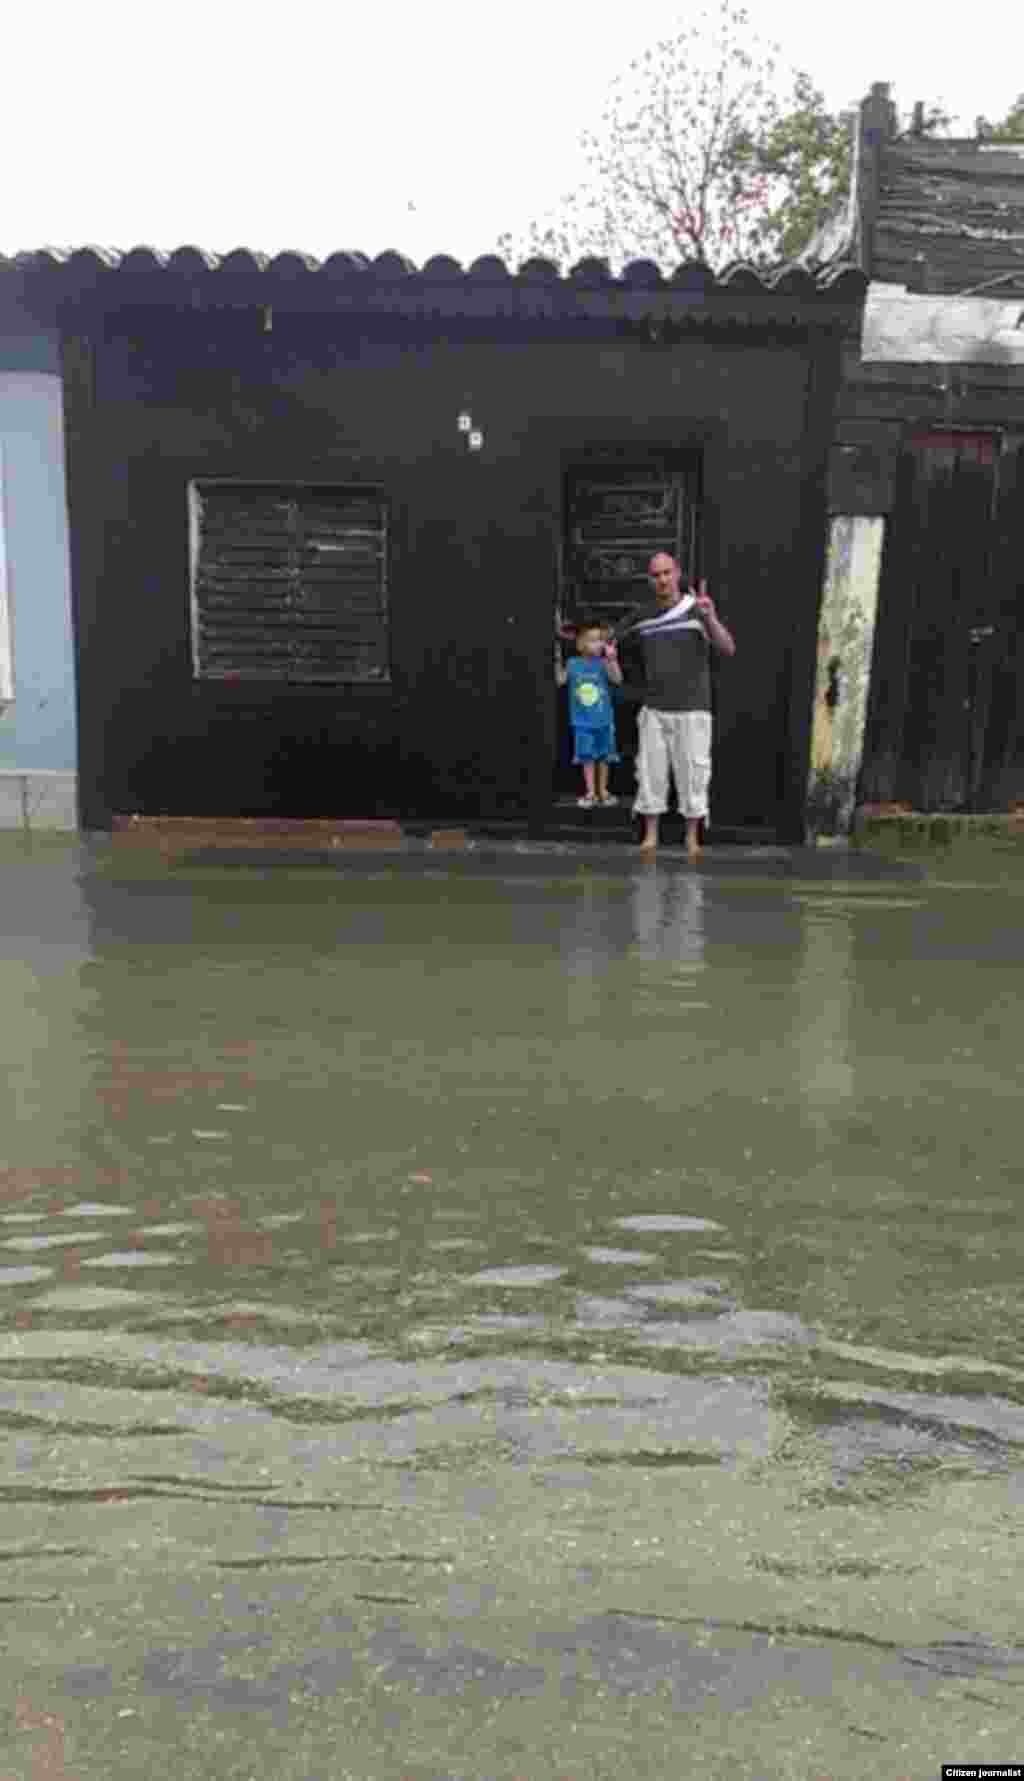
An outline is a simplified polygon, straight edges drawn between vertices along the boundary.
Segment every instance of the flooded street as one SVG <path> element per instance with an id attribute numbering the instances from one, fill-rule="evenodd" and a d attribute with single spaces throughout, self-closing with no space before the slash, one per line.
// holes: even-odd
<path id="1" fill-rule="evenodd" d="M 0 1776 L 5 1781 L 135 1781 L 171 1757 L 177 1781 L 661 1781 L 670 1774 L 775 1781 L 934 1781 L 943 1762 L 1020 1761 L 1024 1745 L 1021 1528 L 1024 1523 L 1024 1000 L 1024 873 L 979 881 L 825 861 L 803 872 L 724 853 L 698 870 L 540 850 L 306 867 L 174 865 L 135 852 L 5 839 L 2 847 L 3 1153 L 0 1159 Z"/>

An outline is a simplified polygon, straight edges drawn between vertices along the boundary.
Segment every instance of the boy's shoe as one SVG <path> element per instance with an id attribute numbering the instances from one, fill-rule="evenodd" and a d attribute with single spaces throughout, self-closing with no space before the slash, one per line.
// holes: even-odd
<path id="1" fill-rule="evenodd" d="M 578 807 L 585 809 L 590 809 L 594 807 L 597 801 L 595 797 L 587 795 L 580 797 L 577 801 Z"/>
<path id="2" fill-rule="evenodd" d="M 600 803 L 605 807 L 617 806 L 619 800 L 616 796 L 609 794 L 600 799 Z"/>

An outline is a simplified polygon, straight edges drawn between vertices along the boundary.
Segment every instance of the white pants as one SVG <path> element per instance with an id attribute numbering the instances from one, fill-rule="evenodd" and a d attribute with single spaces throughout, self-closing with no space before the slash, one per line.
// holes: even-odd
<path id="1" fill-rule="evenodd" d="M 638 711 L 638 747 L 636 759 L 637 791 L 633 807 L 634 815 L 661 815 L 667 811 L 670 772 L 674 778 L 680 814 L 688 818 L 706 818 L 708 814 L 708 789 L 711 771 L 711 714 L 705 711 L 665 712 L 644 707 Z"/>

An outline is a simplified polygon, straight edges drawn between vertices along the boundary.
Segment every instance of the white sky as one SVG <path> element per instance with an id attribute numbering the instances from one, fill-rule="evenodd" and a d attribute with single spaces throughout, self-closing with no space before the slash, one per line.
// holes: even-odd
<path id="1" fill-rule="evenodd" d="M 293 0 L 272 5 L 263 0 L 59 0 L 51 7 L 20 0 L 6 10 L 0 42 L 4 65 L 0 114 L 0 253 L 52 244 L 265 249 L 403 251 L 419 264 L 433 252 L 450 252 L 465 263 L 550 209 L 580 174 L 579 133 L 598 119 L 609 81 L 649 44 L 683 27 L 699 7 L 615 4 L 613 0 L 417 0 Z M 976 115 L 1002 116 L 1024 86 L 1024 7 L 1019 0 L 988 0 L 980 15 L 942 0 L 862 0 L 842 7 L 804 0 L 747 0 L 755 27 L 810 74 L 836 108 L 862 96 L 874 80 L 889 80 L 901 110 L 918 98 L 943 101 L 970 134 Z"/>

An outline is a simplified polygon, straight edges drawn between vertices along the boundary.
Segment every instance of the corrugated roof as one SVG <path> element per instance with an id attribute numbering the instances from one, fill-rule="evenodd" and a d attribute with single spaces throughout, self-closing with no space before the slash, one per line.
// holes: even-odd
<path id="1" fill-rule="evenodd" d="M 0 257 L 0 276 L 25 282 L 78 275 L 86 284 L 117 278 L 177 275 L 187 281 L 248 281 L 255 284 L 302 285 L 305 280 L 327 285 L 422 287 L 432 286 L 550 288 L 565 290 L 663 291 L 667 294 L 758 293 L 810 297 L 818 293 L 856 299 L 858 274 L 854 268 L 836 264 L 817 276 L 792 263 L 764 273 L 740 261 L 718 272 L 689 263 L 666 275 L 650 260 L 635 260 L 614 277 L 605 261 L 585 258 L 563 275 L 554 261 L 532 258 L 514 271 L 498 256 L 484 255 L 465 267 L 449 255 L 436 255 L 420 266 L 395 251 L 373 257 L 357 252 L 335 252 L 323 259 L 303 252 L 286 251 L 271 255 L 243 247 L 221 254 L 187 245 L 168 252 L 141 245 L 126 251 L 94 246 L 63 248 L 50 246 Z"/>

